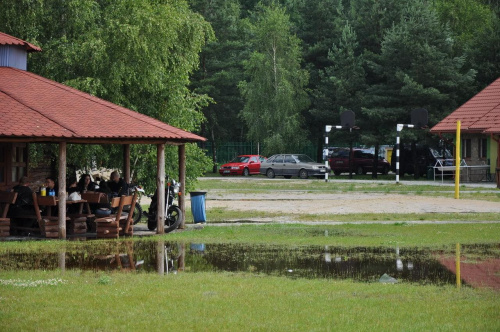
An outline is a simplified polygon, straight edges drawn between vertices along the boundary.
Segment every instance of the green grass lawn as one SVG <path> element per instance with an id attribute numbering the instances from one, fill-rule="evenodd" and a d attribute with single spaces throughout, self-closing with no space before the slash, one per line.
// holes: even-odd
<path id="1" fill-rule="evenodd" d="M 209 273 L 168 275 L 123 273 L 98 274 L 76 271 L 59 272 L 55 271 L 35 272 L 0 272 L 0 320 L 4 331 L 56 330 L 73 331 L 99 330 L 110 331 L 139 331 L 164 330 L 197 331 L 356 331 L 498 331 L 500 327 L 498 316 L 500 298 L 496 292 L 466 288 L 458 289 L 451 286 L 444 287 L 403 284 L 358 283 L 347 281 L 292 279 L 281 277 L 268 277 L 243 273 Z M 42 285 L 50 280 L 56 285 Z M 35 281 L 41 281 L 37 287 Z"/>
<path id="2" fill-rule="evenodd" d="M 499 221 L 499 213 L 401 213 L 354 213 L 348 214 L 310 213 L 298 214 L 300 213 L 274 212 L 270 212 L 254 210 L 244 211 L 232 210 L 224 207 L 208 208 L 206 212 L 208 223 L 230 223 L 236 221 L 241 222 L 261 219 L 280 220 L 293 220 L 297 222 L 315 222 L 328 221 L 343 222 L 386 221 L 400 222 L 417 221 L 463 221 L 471 222 L 478 221 Z M 193 223 L 193 217 L 190 210 L 186 210 L 186 223 Z"/>
<path id="3" fill-rule="evenodd" d="M 165 240 L 189 242 L 210 243 L 235 243 L 287 245 L 296 246 L 300 245 L 359 246 L 383 246 L 453 248 L 456 243 L 466 244 L 483 243 L 500 243 L 500 224 L 428 224 L 416 225 L 397 222 L 393 224 L 367 224 L 321 225 L 277 224 L 228 226 L 221 227 L 213 226 L 208 226 L 201 229 L 190 228 L 186 230 L 162 235 Z M 88 247 L 88 250 L 95 251 L 104 240 L 94 241 L 71 241 L 46 240 L 42 241 L 10 242 L 0 242 L 0 253 L 16 251 L 21 252 L 56 252 L 60 249 L 69 250 L 76 248 Z M 133 240 L 147 240 L 156 241 L 158 236 L 142 238 L 134 237 Z"/>
<path id="4" fill-rule="evenodd" d="M 465 287 L 459 290 L 452 286 L 415 285 L 410 283 L 392 284 L 367 283 L 324 279 L 294 279 L 247 273 L 179 273 L 175 275 L 161 276 L 155 273 L 109 272 L 83 272 L 78 270 L 24 271 L 0 271 L 0 323 L 4 331 L 54 330 L 75 331 L 95 330 L 118 331 L 174 329 L 184 331 L 224 331 L 257 330 L 295 331 L 312 330 L 382 331 L 393 330 L 416 331 L 428 330 L 451 331 L 496 331 L 500 329 L 498 291 Z M 468 243 L 499 243 L 500 224 L 416 225 L 396 223 L 391 225 L 370 224 L 333 226 L 278 225 L 249 225 L 226 227 L 208 227 L 142 239 L 155 242 L 158 238 L 177 241 L 281 244 L 294 246 L 307 245 L 356 246 L 416 246 L 437 247 L 453 251 L 455 242 Z M 98 253 L 100 244 L 108 246 L 116 241 L 52 241 L 0 242 L 0 253 L 49 252 L 86 248 L 89 252 Z"/>
<path id="5" fill-rule="evenodd" d="M 250 178 L 238 177 L 224 178 L 201 178 L 197 184 L 197 190 L 234 190 L 244 192 L 267 192 L 292 190 L 296 190 L 308 192 L 354 192 L 352 191 L 365 192 L 402 193 L 431 194 L 429 195 L 454 193 L 455 188 L 453 184 L 447 185 L 441 185 L 437 181 L 435 185 L 423 184 L 413 181 L 403 181 L 398 184 L 394 183 L 380 182 L 376 180 L 368 182 L 351 181 L 343 182 L 332 180 L 328 182 L 318 179 L 300 180 L 302 179 L 276 180 L 271 181 L 265 178 Z M 459 191 L 468 193 L 483 192 L 488 191 L 495 195 L 500 199 L 500 190 L 493 188 L 481 188 L 473 187 L 462 184 Z"/>

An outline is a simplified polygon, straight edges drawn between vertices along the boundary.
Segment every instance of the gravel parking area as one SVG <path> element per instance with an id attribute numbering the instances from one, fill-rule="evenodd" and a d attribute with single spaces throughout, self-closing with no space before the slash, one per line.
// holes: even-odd
<path id="1" fill-rule="evenodd" d="M 495 202 L 439 197 L 434 197 L 406 194 L 356 193 L 316 194 L 295 192 L 291 193 L 262 194 L 226 193 L 214 192 L 207 195 L 207 209 L 224 207 L 228 209 L 242 211 L 256 210 L 260 211 L 294 213 L 303 214 L 307 213 L 322 214 L 374 213 L 460 213 L 483 212 L 495 212 L 500 213 L 500 204 Z"/>
<path id="2" fill-rule="evenodd" d="M 246 193 L 245 191 L 225 190 L 214 189 L 207 192 L 207 209 L 218 208 L 223 208 L 240 211 L 252 211 L 252 210 L 292 214 L 338 214 L 361 213 L 472 213 L 500 213 L 500 203 L 495 202 L 467 199 L 454 199 L 451 193 L 443 195 L 448 197 L 439 197 L 413 194 L 349 192 L 341 192 L 331 193 L 290 190 L 279 191 L 270 193 Z M 466 184 L 479 190 L 496 191 L 494 183 L 483 183 L 481 184 Z M 426 182 L 420 181 L 410 185 L 438 185 L 448 186 L 453 185 L 432 181 Z M 222 181 L 252 181 L 252 179 L 235 178 L 231 179 L 226 178 Z M 358 181 L 366 184 L 371 181 Z M 376 181 L 380 183 L 389 181 Z"/>

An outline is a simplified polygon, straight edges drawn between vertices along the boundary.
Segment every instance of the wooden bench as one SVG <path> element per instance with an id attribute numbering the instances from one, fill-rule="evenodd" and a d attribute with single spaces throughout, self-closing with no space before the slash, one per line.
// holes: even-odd
<path id="1" fill-rule="evenodd" d="M 137 198 L 137 192 L 132 196 L 124 196 L 113 198 L 110 204 L 112 208 L 117 208 L 116 214 L 101 218 L 98 218 L 94 221 L 96 222 L 97 238 L 117 238 L 121 235 L 133 235 L 133 227 L 132 218 Z M 127 216 L 122 216 L 123 207 L 130 204 L 131 208 Z"/>
<path id="2" fill-rule="evenodd" d="M 10 236 L 10 232 L 11 220 L 7 216 L 10 205 L 15 203 L 17 196 L 17 192 L 5 192 L 1 191 L 0 194 L 0 237 L 5 237 Z"/>
<path id="3" fill-rule="evenodd" d="M 87 192 L 81 194 L 81 199 L 87 201 L 84 203 L 85 207 L 85 212 L 81 207 L 78 213 L 69 214 L 70 220 L 67 225 L 68 225 L 67 230 L 68 234 L 82 234 L 88 232 L 96 232 L 95 219 L 95 214 L 92 213 L 90 206 L 90 204 L 108 204 L 108 198 L 105 193 L 95 192 Z"/>
<path id="4" fill-rule="evenodd" d="M 57 206 L 56 196 L 39 196 L 35 193 L 33 193 L 33 204 L 35 211 L 37 221 L 39 225 L 40 231 L 42 235 L 48 238 L 58 238 L 59 232 L 59 220 L 57 216 L 51 216 L 51 212 L 52 207 Z M 43 217 L 41 212 L 40 207 L 46 207 L 45 217 L 44 215 Z M 69 217 L 65 220 L 69 221 Z"/>

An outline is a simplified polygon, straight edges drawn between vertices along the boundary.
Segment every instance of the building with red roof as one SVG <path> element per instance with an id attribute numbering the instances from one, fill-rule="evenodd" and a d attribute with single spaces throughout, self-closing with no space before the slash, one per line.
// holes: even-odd
<path id="1" fill-rule="evenodd" d="M 59 144 L 59 192 L 64 193 L 59 198 L 65 207 L 66 175 L 66 144 L 119 144 L 124 146 L 124 179 L 130 181 L 130 144 L 155 144 L 158 148 L 158 184 L 164 183 L 164 144 L 179 146 L 179 177 L 184 191 L 185 186 L 185 144 L 206 140 L 205 138 L 169 125 L 163 122 L 27 71 L 27 52 L 41 52 L 40 48 L 27 42 L 0 32 L 0 190 L 9 188 L 16 184 L 21 176 L 28 175 L 28 163 L 27 144 L 41 142 Z M 60 226 L 64 228 L 64 216 L 60 215 Z M 184 195 L 181 195 L 181 207 L 184 211 Z M 60 230 L 60 237 L 65 237 L 65 230 Z M 160 213 L 162 207 L 158 206 L 159 214 L 163 215 L 164 210 Z M 94 125 L 97 118 L 100 126 Z M 163 228 L 159 226 L 158 231 L 162 232 Z"/>
<path id="2" fill-rule="evenodd" d="M 461 158 L 465 160 L 470 166 L 485 164 L 490 164 L 490 174 L 496 174 L 496 169 L 500 167 L 499 152 L 500 146 L 499 142 L 500 138 L 500 78 L 499 78 L 477 94 L 433 127 L 430 132 L 439 134 L 456 133 L 457 121 L 461 121 Z"/>

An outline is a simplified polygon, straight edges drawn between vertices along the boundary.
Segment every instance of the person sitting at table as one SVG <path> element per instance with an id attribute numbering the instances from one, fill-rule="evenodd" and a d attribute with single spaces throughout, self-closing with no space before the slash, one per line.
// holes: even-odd
<path id="1" fill-rule="evenodd" d="M 96 187 L 94 182 L 91 181 L 91 178 L 89 174 L 85 174 L 83 175 L 82 175 L 78 184 L 78 188 L 80 193 L 84 193 L 88 191 L 96 191 Z"/>
<path id="2" fill-rule="evenodd" d="M 125 179 L 120 178 L 119 174 L 116 170 L 111 173 L 111 177 L 110 181 L 108 181 L 107 185 L 110 190 L 112 198 L 113 197 L 119 197 L 123 195 L 127 195 L 128 193 L 128 184 L 123 180 Z"/>
<path id="3" fill-rule="evenodd" d="M 15 218 L 15 222 L 20 226 L 27 227 L 32 227 L 33 219 L 22 218 L 25 216 L 35 216 L 35 211 L 33 205 L 32 189 L 29 186 L 30 183 L 28 177 L 24 176 L 20 178 L 20 179 L 18 184 L 12 188 L 12 192 L 13 191 L 18 193 L 15 203 L 11 207 L 8 214 L 10 218 Z"/>
<path id="4" fill-rule="evenodd" d="M 46 190 L 47 196 L 58 196 L 58 189 L 55 182 L 54 178 L 50 177 L 47 177 L 45 183 Z"/>
<path id="5" fill-rule="evenodd" d="M 58 186 L 57 186 L 54 178 L 52 177 L 47 177 L 45 182 L 46 192 L 46 196 L 54 196 L 58 197 Z M 58 207 L 56 206 L 52 206 L 51 209 L 51 215 L 53 216 L 57 216 L 58 214 Z"/>
<path id="6" fill-rule="evenodd" d="M 67 191 L 68 195 L 67 197 L 69 198 L 71 194 L 75 192 L 80 193 L 80 191 L 78 187 L 78 183 L 76 179 L 77 178 L 73 176 L 71 177 L 70 177 L 67 183 L 68 183 Z M 73 214 L 78 213 L 79 209 L 79 205 L 74 204 L 67 206 L 67 213 L 69 214 Z"/>
<path id="7" fill-rule="evenodd" d="M 79 188 L 78 187 L 78 183 L 76 179 L 76 177 L 70 177 L 67 183 L 68 184 L 67 189 L 68 197 L 71 193 L 76 192 L 80 192 Z"/>

